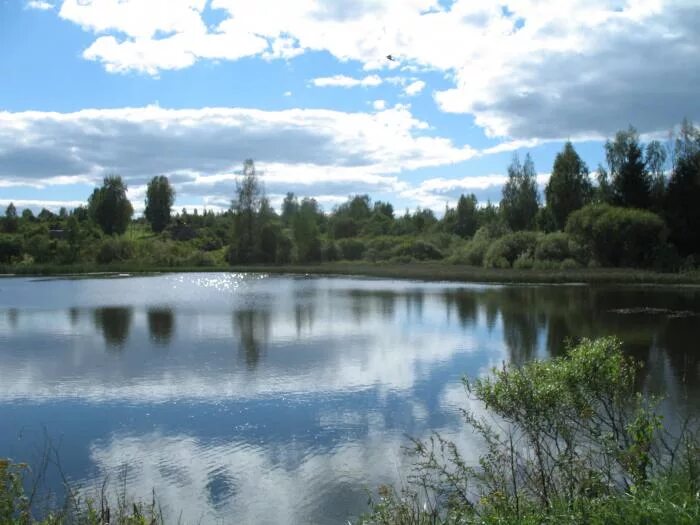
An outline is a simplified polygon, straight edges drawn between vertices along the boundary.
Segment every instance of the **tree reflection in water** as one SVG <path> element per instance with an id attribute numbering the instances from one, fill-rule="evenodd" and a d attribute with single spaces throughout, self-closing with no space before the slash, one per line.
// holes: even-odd
<path id="1" fill-rule="evenodd" d="M 126 307 L 102 307 L 94 310 L 94 321 L 96 328 L 102 332 L 105 342 L 107 346 L 116 349 L 122 349 L 128 337 L 131 325 L 133 314 L 132 308 Z"/>
<path id="2" fill-rule="evenodd" d="M 152 308 L 147 311 L 148 326 L 151 340 L 156 344 L 164 346 L 169 344 L 172 338 L 174 330 L 174 316 L 171 308 Z"/>

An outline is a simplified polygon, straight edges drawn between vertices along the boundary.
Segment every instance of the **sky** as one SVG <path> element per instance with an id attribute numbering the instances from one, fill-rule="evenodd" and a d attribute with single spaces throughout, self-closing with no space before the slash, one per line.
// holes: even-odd
<path id="1" fill-rule="evenodd" d="M 352 194 L 368 194 L 375 200 L 390 200 L 396 209 L 428 207 L 439 213 L 464 193 L 474 193 L 481 202 L 498 201 L 512 155 L 532 154 L 541 187 L 547 182 L 555 155 L 569 139 L 593 172 L 604 159 L 603 143 L 617 131 L 634 124 L 644 140 L 665 139 L 684 117 L 700 121 L 700 1 L 685 0 L 254 0 L 0 0 L 0 206 L 13 201 L 18 209 L 81 205 L 106 174 L 121 174 L 137 213 L 143 210 L 146 184 L 155 175 L 167 175 L 176 190 L 176 207 L 223 210 L 231 204 L 244 159 L 252 158 L 273 206 L 278 206 L 286 192 L 316 198 L 327 212 Z"/>

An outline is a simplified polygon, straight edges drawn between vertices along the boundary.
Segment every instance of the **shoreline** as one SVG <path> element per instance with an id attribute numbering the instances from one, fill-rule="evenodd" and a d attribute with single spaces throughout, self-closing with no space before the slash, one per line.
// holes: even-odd
<path id="1" fill-rule="evenodd" d="M 494 269 L 436 263 L 385 264 L 335 262 L 309 265 L 253 265 L 186 267 L 148 267 L 126 264 L 98 266 L 94 265 L 77 265 L 66 267 L 53 265 L 18 268 L 6 267 L 0 269 L 0 278 L 21 277 L 72 277 L 76 278 L 105 277 L 124 277 L 170 273 L 265 273 L 279 275 L 351 276 L 417 280 L 501 284 L 621 284 L 668 285 L 700 285 L 700 272 L 686 273 L 661 273 L 648 270 L 620 268 L 587 268 L 567 270 L 540 270 Z"/>

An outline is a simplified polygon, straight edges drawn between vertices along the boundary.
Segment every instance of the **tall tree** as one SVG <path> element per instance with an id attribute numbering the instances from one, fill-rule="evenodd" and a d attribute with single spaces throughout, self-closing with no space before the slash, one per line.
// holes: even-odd
<path id="1" fill-rule="evenodd" d="M 645 152 L 645 163 L 650 179 L 650 203 L 653 210 L 659 213 L 662 209 L 667 183 L 665 171 L 667 158 L 667 152 L 665 147 L 657 140 L 653 140 L 646 145 Z"/>
<path id="2" fill-rule="evenodd" d="M 454 228 L 454 233 L 464 238 L 472 237 L 476 231 L 477 227 L 477 206 L 478 202 L 476 197 L 473 193 L 467 196 L 461 194 L 457 204 Z"/>
<path id="3" fill-rule="evenodd" d="M 288 192 L 285 197 L 282 203 L 281 217 L 284 224 L 287 225 L 291 224 L 292 219 L 299 210 L 299 204 L 297 198 L 293 192 Z"/>
<path id="4" fill-rule="evenodd" d="M 562 151 L 557 154 L 554 163 L 551 176 L 545 188 L 546 205 L 553 215 L 556 227 L 560 230 L 564 228 L 569 214 L 590 202 L 593 193 L 587 165 L 580 157 L 571 143 L 567 141 Z"/>
<path id="5" fill-rule="evenodd" d="M 235 217 L 236 252 L 231 262 L 247 263 L 255 261 L 256 225 L 257 216 L 264 193 L 259 182 L 253 159 L 247 159 L 244 163 L 242 176 L 236 183 L 236 198 L 232 204 Z"/>
<path id="6" fill-rule="evenodd" d="M 524 163 L 521 163 L 516 152 L 508 169 L 508 180 L 505 184 L 502 191 L 502 198 L 500 206 L 505 219 L 510 228 L 516 231 L 521 230 L 532 229 L 535 224 L 535 219 L 539 205 L 539 199 L 534 164 L 529 154 L 527 154 Z"/>
<path id="7" fill-rule="evenodd" d="M 6 209 L 3 224 L 3 230 L 7 233 L 15 233 L 18 229 L 18 220 L 16 208 L 12 201 L 10 202 Z"/>
<path id="8" fill-rule="evenodd" d="M 319 208 L 315 199 L 310 198 L 306 198 L 302 200 L 299 211 L 295 216 L 293 222 L 293 229 L 294 237 L 297 247 L 297 255 L 300 262 L 316 262 L 321 260 L 321 244 L 319 234 L 318 222 Z"/>
<path id="9" fill-rule="evenodd" d="M 691 124 L 688 120 L 684 120 L 680 133 L 676 140 L 673 155 L 673 171 L 668 184 L 668 188 L 665 200 L 665 217 L 670 229 L 670 239 L 683 255 L 700 254 L 700 131 Z"/>
<path id="10" fill-rule="evenodd" d="M 148 184 L 145 205 L 145 216 L 151 227 L 154 232 L 159 233 L 163 231 L 168 225 L 171 219 L 171 212 L 175 199 L 175 191 L 170 184 L 167 176 L 154 176 Z"/>
<path id="11" fill-rule="evenodd" d="M 126 195 L 127 186 L 126 186 L 119 175 L 104 177 L 102 188 L 95 188 L 88 201 L 88 207 L 90 215 L 103 231 L 106 235 L 120 234 L 124 233 L 133 215 L 133 208 Z"/>
<path id="12" fill-rule="evenodd" d="M 646 209 L 651 205 L 651 181 L 644 161 L 642 149 L 637 132 L 631 125 L 628 130 L 617 132 L 613 141 L 608 140 L 605 145 L 606 157 L 612 179 L 612 184 L 615 204 L 622 206 Z"/>

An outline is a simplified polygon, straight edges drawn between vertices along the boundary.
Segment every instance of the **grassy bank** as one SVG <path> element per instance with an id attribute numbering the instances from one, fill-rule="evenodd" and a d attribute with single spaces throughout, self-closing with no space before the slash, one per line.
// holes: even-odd
<path id="1" fill-rule="evenodd" d="M 631 268 L 596 268 L 561 270 L 511 269 L 487 268 L 431 262 L 416 262 L 404 264 L 353 262 L 338 262 L 301 265 L 187 266 L 163 267 L 124 262 L 117 264 L 103 265 L 91 264 L 11 266 L 0 267 L 0 273 L 6 276 L 62 276 L 124 273 L 139 274 L 194 272 L 260 272 L 274 274 L 299 274 L 361 276 L 402 279 L 487 283 L 569 283 L 610 284 L 700 284 L 700 272 L 676 273 L 663 273 Z"/>

